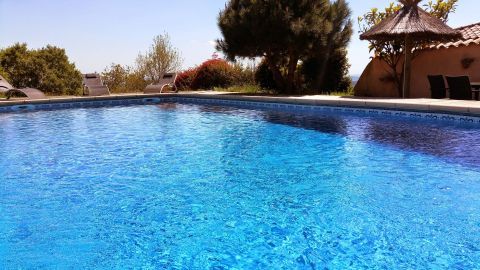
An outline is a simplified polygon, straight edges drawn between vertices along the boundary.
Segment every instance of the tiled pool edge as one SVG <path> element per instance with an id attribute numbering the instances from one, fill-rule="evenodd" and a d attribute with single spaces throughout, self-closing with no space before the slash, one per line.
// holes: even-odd
<path id="1" fill-rule="evenodd" d="M 363 107 L 352 105 L 348 106 L 342 105 L 324 104 L 316 102 L 305 102 L 306 100 L 298 99 L 296 103 L 290 102 L 293 100 L 278 100 L 260 101 L 256 99 L 226 98 L 185 97 L 181 96 L 174 99 L 177 101 L 216 105 L 225 105 L 244 106 L 257 108 L 274 109 L 284 109 L 293 110 L 301 112 L 333 112 L 356 113 L 367 115 L 407 117 L 419 119 L 420 118 L 432 120 L 453 121 L 458 122 L 478 124 L 480 125 L 480 115 L 470 114 L 425 111 L 419 110 L 407 110 L 376 107 Z"/>
<path id="2" fill-rule="evenodd" d="M 255 96 L 228 95 L 212 94 L 208 95 L 202 94 L 156 94 L 148 95 L 139 94 L 135 95 L 104 96 L 100 97 L 80 97 L 39 100 L 0 101 L 0 113 L 39 110 L 97 107 L 131 105 L 152 104 L 164 102 L 189 102 L 207 104 L 247 106 L 258 108 L 283 109 L 314 112 L 321 111 L 356 113 L 372 115 L 394 116 L 442 120 L 480 124 L 480 110 L 474 112 L 468 107 L 451 106 L 426 104 L 399 104 L 390 102 L 374 101 L 366 99 L 323 99 L 308 99 L 293 97 L 277 97 Z"/>

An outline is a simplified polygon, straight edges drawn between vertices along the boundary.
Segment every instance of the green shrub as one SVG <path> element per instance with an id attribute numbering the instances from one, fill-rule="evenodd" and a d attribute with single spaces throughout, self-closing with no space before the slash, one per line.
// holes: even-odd
<path id="1" fill-rule="evenodd" d="M 226 88 L 214 88 L 215 91 L 224 92 L 233 92 L 247 94 L 252 94 L 269 93 L 262 90 L 258 85 L 254 84 L 252 85 L 236 85 Z"/>
<path id="2" fill-rule="evenodd" d="M 234 82 L 233 84 L 237 86 L 248 86 L 255 85 L 255 68 L 251 66 L 244 66 L 240 64 L 235 64 L 233 67 L 233 76 Z"/>
<path id="3" fill-rule="evenodd" d="M 102 75 L 103 82 L 107 85 L 112 93 L 118 93 L 141 92 L 148 85 L 148 81 L 144 77 L 143 73 L 128 66 L 124 66 L 119 64 L 112 63 L 110 66 L 105 68 L 101 75 Z"/>

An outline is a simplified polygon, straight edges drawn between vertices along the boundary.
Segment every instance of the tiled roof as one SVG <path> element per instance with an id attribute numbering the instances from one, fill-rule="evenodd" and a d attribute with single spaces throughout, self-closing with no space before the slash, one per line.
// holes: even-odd
<path id="1" fill-rule="evenodd" d="M 480 22 L 478 23 L 462 27 L 455 29 L 461 32 L 462 36 L 462 38 L 458 40 L 447 42 L 439 43 L 431 46 L 431 48 L 435 48 L 437 49 L 455 47 L 474 45 L 480 45 Z"/>

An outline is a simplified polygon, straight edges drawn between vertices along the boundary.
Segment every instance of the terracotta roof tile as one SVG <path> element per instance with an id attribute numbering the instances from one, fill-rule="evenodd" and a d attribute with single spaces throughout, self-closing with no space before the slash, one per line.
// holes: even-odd
<path id="1" fill-rule="evenodd" d="M 438 49 L 445 48 L 465 46 L 474 45 L 480 45 L 480 22 L 478 23 L 469 25 L 458 28 L 456 30 L 460 31 L 462 35 L 462 38 L 458 40 L 447 42 L 438 43 L 434 45 L 433 45 L 429 48 L 434 48 Z"/>

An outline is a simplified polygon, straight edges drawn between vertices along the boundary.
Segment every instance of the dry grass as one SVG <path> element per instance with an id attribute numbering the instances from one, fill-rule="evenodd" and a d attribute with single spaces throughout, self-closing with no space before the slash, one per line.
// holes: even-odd
<path id="1" fill-rule="evenodd" d="M 353 87 L 351 87 L 346 91 L 335 91 L 330 93 L 330 95 L 335 96 L 354 96 L 354 92 Z"/>
<path id="2" fill-rule="evenodd" d="M 233 92 L 249 94 L 254 94 L 265 93 L 267 92 L 259 87 L 260 86 L 254 85 L 247 85 L 243 86 L 234 86 L 226 88 L 214 88 L 214 91 L 223 92 Z"/>

